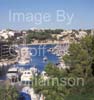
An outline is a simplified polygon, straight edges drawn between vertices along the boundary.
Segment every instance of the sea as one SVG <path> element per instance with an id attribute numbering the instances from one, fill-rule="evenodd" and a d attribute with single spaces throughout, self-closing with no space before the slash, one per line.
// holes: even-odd
<path id="1" fill-rule="evenodd" d="M 22 68 L 28 69 L 32 67 L 36 67 L 41 73 L 43 71 L 48 63 L 52 63 L 55 64 L 59 62 L 59 61 L 58 57 L 54 54 L 53 54 L 50 52 L 48 52 L 49 47 L 50 48 L 52 48 L 56 45 L 30 45 L 28 46 L 31 54 L 32 54 L 31 57 L 31 62 L 29 64 L 23 65 L 18 65 L 20 64 L 13 65 L 19 67 L 19 68 L 23 67 Z M 0 76 L 0 80 L 5 80 L 6 78 L 5 74 L 4 76 Z M 46 57 L 47 59 L 47 61 L 44 61 L 43 58 Z"/>
<path id="2" fill-rule="evenodd" d="M 48 52 L 49 47 L 50 48 L 52 48 L 56 45 L 30 45 L 28 46 L 31 53 L 32 53 L 31 58 L 31 62 L 29 64 L 23 65 L 19 65 L 17 66 L 22 67 L 27 68 L 27 69 L 35 66 L 39 71 L 43 71 L 48 63 L 52 63 L 55 64 L 59 62 L 59 61 L 58 57 L 54 54 L 53 54 L 50 52 Z M 47 60 L 48 61 L 44 61 L 43 58 L 45 58 L 46 56 Z"/>

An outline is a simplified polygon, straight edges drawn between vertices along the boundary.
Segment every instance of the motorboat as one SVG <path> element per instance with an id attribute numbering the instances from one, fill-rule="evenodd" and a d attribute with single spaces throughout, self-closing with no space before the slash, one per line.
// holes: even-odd
<path id="1" fill-rule="evenodd" d="M 19 81 L 20 75 L 19 69 L 16 67 L 11 67 L 10 69 L 9 67 L 7 74 L 6 73 L 7 78 L 11 80 L 13 83 L 13 79 L 16 83 L 16 81 Z"/>
<path id="2" fill-rule="evenodd" d="M 33 77 L 33 72 L 32 74 L 31 70 L 27 69 L 28 70 L 24 70 L 21 76 L 21 83 L 24 85 L 30 85 L 32 82 L 31 78 Z"/>
<path id="3" fill-rule="evenodd" d="M 22 88 L 22 90 L 18 98 L 18 100 L 32 100 L 30 94 L 29 95 L 30 88 L 29 87 L 26 87 Z"/>
<path id="4" fill-rule="evenodd" d="M 18 64 L 22 65 L 26 65 L 26 64 L 30 63 L 30 61 L 25 59 L 24 61 L 23 59 L 19 61 Z"/>
<path id="5" fill-rule="evenodd" d="M 51 52 L 52 52 L 52 48 L 50 48 L 46 51 Z"/>
<path id="6" fill-rule="evenodd" d="M 38 75 L 38 69 L 35 67 L 30 67 L 32 68 L 23 70 L 21 77 L 21 82 L 22 84 L 27 86 L 28 85 L 32 84 L 32 79 L 33 77 Z"/>
<path id="7" fill-rule="evenodd" d="M 29 64 L 31 61 L 31 57 L 32 53 L 30 51 L 28 47 L 21 47 L 19 52 L 21 53 L 19 53 L 20 57 L 18 63 L 18 64 L 23 65 Z"/>
<path id="8" fill-rule="evenodd" d="M 49 59 L 45 56 L 43 59 L 43 61 L 47 61 Z"/>

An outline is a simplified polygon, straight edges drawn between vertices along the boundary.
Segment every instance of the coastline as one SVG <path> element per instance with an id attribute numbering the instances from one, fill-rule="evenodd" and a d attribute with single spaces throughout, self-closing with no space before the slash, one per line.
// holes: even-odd
<path id="1" fill-rule="evenodd" d="M 45 43 L 41 42 L 43 43 L 33 43 L 21 44 L 19 45 L 55 45 L 60 44 L 65 44 L 62 42 L 57 41 L 59 42 L 52 42 L 48 43 L 50 42 Z"/>

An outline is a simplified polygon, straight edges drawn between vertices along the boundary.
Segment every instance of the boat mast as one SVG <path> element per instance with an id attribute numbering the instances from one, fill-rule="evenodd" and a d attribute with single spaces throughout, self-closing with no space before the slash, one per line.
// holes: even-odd
<path id="1" fill-rule="evenodd" d="M 23 32 L 23 45 L 26 45 L 26 32 Z"/>

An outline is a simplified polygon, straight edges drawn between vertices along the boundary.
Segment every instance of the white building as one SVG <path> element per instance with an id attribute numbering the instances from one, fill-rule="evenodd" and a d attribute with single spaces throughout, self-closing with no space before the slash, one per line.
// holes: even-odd
<path id="1" fill-rule="evenodd" d="M 82 38 L 86 36 L 87 34 L 87 32 L 83 31 L 79 31 L 79 34 L 75 34 L 76 38 Z"/>
<path id="2" fill-rule="evenodd" d="M 1 30 L 0 33 L 0 37 L 5 38 L 3 39 L 8 39 L 8 37 L 10 37 L 14 36 L 15 32 L 13 31 L 5 30 Z"/>

